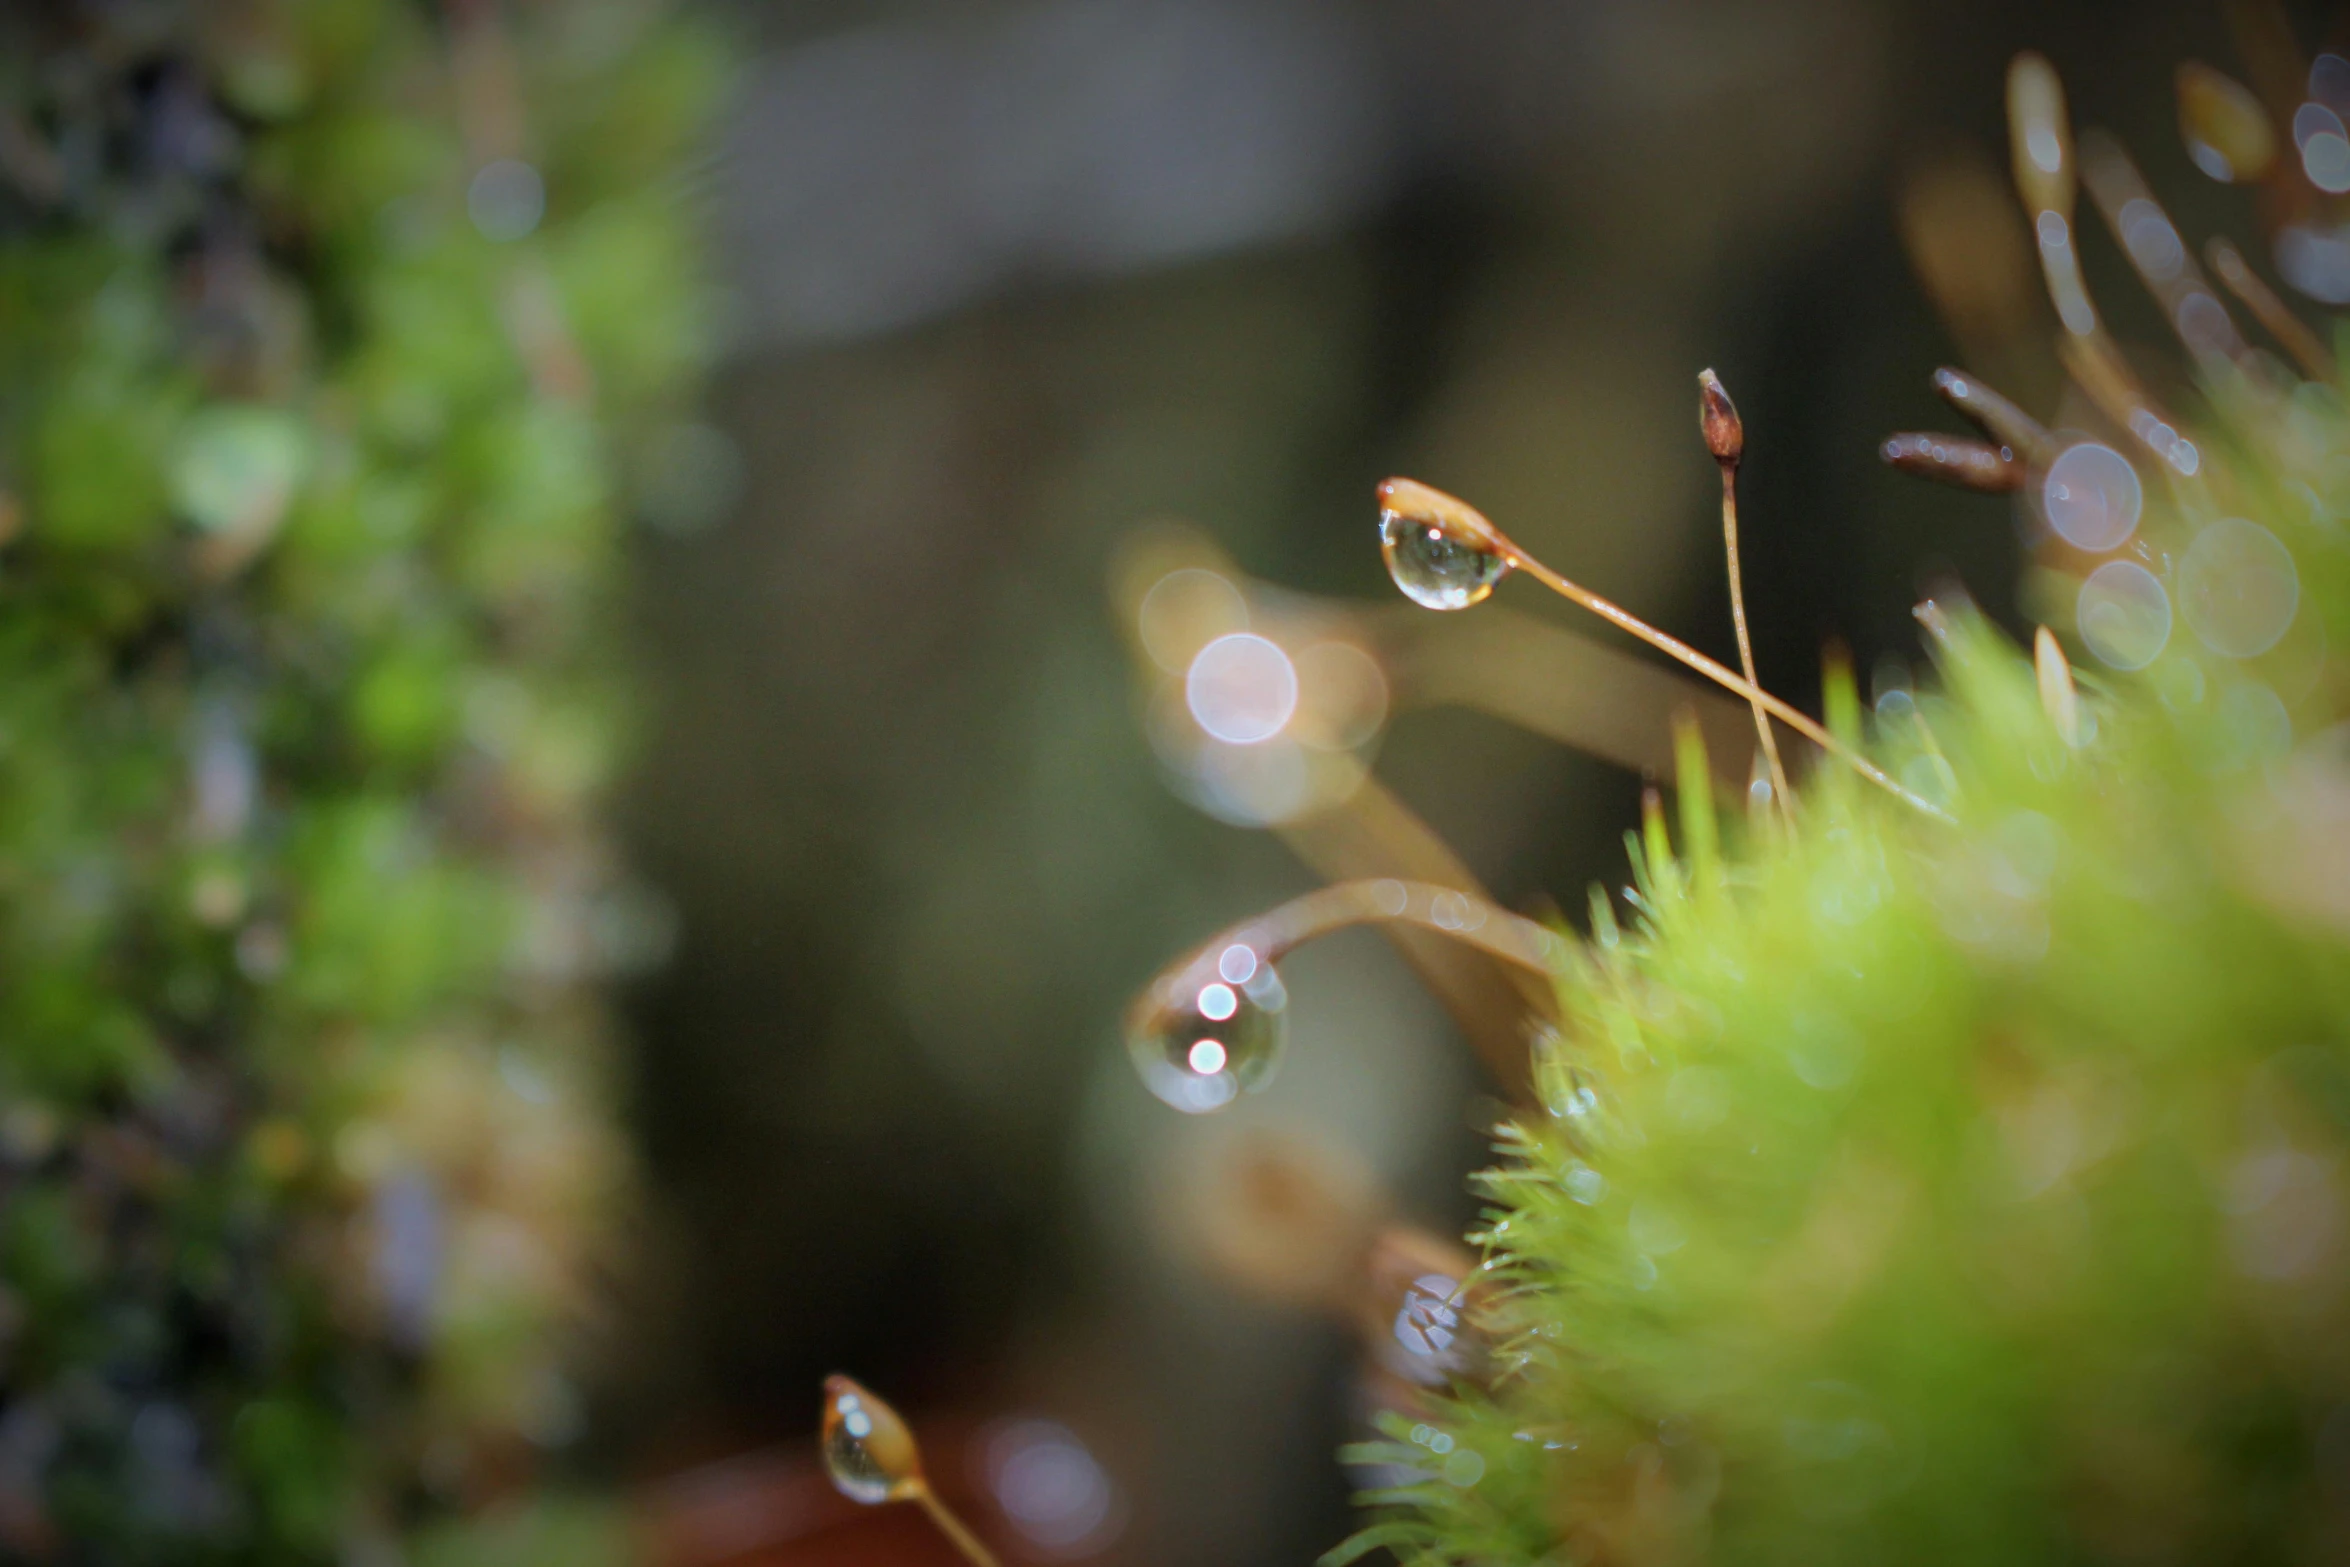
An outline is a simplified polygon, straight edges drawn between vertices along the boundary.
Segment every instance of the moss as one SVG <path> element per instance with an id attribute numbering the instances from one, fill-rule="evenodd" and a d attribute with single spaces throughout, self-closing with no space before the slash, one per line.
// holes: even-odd
<path id="1" fill-rule="evenodd" d="M 519 1484 L 577 1425 L 565 1363 L 626 1165 L 604 1104 L 599 977 L 616 889 L 596 813 L 626 726 L 613 593 L 635 487 L 626 443 L 683 421 L 707 338 L 692 216 L 675 182 L 723 79 L 714 39 L 646 4 L 441 9 L 403 0 L 12 10 L 0 26 L 0 105 L 11 147 L 0 175 L 0 1268 L 0 1554 L 16 1560 L 305 1562 L 348 1558 Z M 546 216 L 525 238 L 493 241 L 468 218 L 473 170 L 498 156 L 527 156 L 546 176 Z M 436 1527 L 434 1549 L 465 1560 L 463 1536 Z"/>

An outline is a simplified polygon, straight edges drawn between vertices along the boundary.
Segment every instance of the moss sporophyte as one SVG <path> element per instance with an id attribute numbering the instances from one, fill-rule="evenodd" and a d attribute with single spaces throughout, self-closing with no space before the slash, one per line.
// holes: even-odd
<path id="1" fill-rule="evenodd" d="M 1219 814 L 1273 825 L 1342 883 L 1211 939 L 1146 989 L 1129 1016 L 1129 1048 L 1149 1090 L 1184 1111 L 1216 1111 L 1271 1079 L 1287 998 L 1271 968 L 1286 948 L 1336 926 L 1383 921 L 1481 1039 L 1496 995 L 1514 1007 L 1518 1053 L 1486 1051 L 1511 1097 L 1474 1255 L 1412 1277 L 1392 1334 L 1441 1373 L 1395 1384 L 1380 1440 L 1349 1450 L 1378 1515 L 1329 1564 L 1385 1547 L 1407 1562 L 2342 1560 L 2350 1541 L 2350 1077 L 2350 461 L 2350 420 L 2327 344 L 2223 241 L 2205 271 L 2116 139 L 2074 134 L 2054 69 L 2027 54 L 2008 78 L 2017 223 L 2054 313 L 2066 386 L 2044 423 L 1967 371 L 1943 370 L 1934 385 L 1981 435 L 1897 434 L 1888 463 L 2017 504 L 2031 536 L 2028 652 L 1953 593 L 1917 609 L 1937 682 L 1883 678 L 1868 705 L 1843 660 L 1829 658 L 1818 720 L 1758 686 L 1747 649 L 1733 481 L 1750 433 L 1710 372 L 1701 380 L 1700 431 L 1719 470 L 1741 672 L 1714 662 L 1542 564 L 1468 504 L 1405 479 L 1380 486 L 1378 539 L 1399 589 L 1428 609 L 1468 610 L 1523 573 L 1717 685 L 1753 715 L 1743 747 L 1715 700 L 1644 671 L 1655 738 L 1502 694 L 1488 704 L 1677 779 L 1677 823 L 1651 790 L 1620 898 L 1595 890 L 1587 932 L 1502 911 L 1356 761 L 1269 790 L 1209 734 L 1160 751 Z M 2308 298 L 2350 301 L 2350 255 L 2332 199 L 2350 186 L 2338 93 L 2350 61 L 2285 59 L 2280 26 L 2245 27 L 2259 95 L 2203 65 L 2180 73 L 2180 117 L 2194 162 L 2220 180 L 2260 184 L 2278 270 Z M 1159 544 L 1157 575 L 1125 595 L 1140 646 L 1166 671 L 1216 634 L 1264 637 L 1295 662 L 1342 632 L 1372 650 L 1397 699 L 1439 662 L 1367 613 L 1339 625 L 1245 593 L 1198 546 Z M 2074 199 L 2083 187 L 2179 338 L 2194 387 L 2191 416 L 2164 407 L 2102 320 L 2080 263 Z M 1371 1298 L 1370 1228 L 1355 1227 L 1329 1277 Z M 1332 1217 L 1353 1211 L 1299 1175 L 1271 1207 Z M 1226 582 L 1213 625 L 1155 592 L 1182 572 L 1187 606 Z M 1940 289 L 1997 293 L 2016 279 L 1943 276 Z M 1536 657 L 1571 656 L 1513 625 Z"/>

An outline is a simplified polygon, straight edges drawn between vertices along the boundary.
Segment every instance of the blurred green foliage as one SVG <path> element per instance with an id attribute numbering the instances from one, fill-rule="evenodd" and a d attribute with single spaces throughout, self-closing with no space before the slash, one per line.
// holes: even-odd
<path id="1" fill-rule="evenodd" d="M 685 175 L 723 74 L 712 38 L 635 0 L 501 7 L 472 0 L 190 0 L 190 4 L 13 6 L 0 21 L 0 1047 L 0 1555 L 72 1562 L 378 1560 L 419 1521 L 513 1493 L 579 1423 L 563 1361 L 627 1167 L 601 1085 L 605 1019 L 592 982 L 659 941 L 658 921 L 617 879 L 595 812 L 627 730 L 612 601 L 630 495 L 661 484 L 710 335 Z M 444 1535 L 433 1559 L 474 1560 Z"/>

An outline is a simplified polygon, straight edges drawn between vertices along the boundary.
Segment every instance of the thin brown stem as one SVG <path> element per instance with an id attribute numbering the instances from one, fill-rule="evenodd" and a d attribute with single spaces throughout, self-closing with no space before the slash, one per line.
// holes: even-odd
<path id="1" fill-rule="evenodd" d="M 1722 513 L 1727 563 L 1727 574 L 1736 640 L 1745 681 L 1757 691 L 1761 689 L 1752 652 L 1742 588 L 1735 481 L 1737 465 L 1733 460 L 1719 463 L 1722 486 Z M 1792 799 L 1768 713 L 1760 700 L 1752 700 L 1753 717 L 1774 790 L 1782 813 L 1792 812 Z"/>
<path id="2" fill-rule="evenodd" d="M 1458 498 L 1411 480 L 1391 477 L 1378 487 L 1381 509 L 1419 520 L 1500 557 L 1511 569 L 1521 569 L 1563 597 L 1670 656 L 1744 700 L 1766 710 L 1866 778 L 1930 817 L 1953 822 L 1949 814 L 1903 787 L 1836 738 L 1817 722 L 1747 679 L 1556 572 L 1518 546 L 1478 510 Z"/>
<path id="3" fill-rule="evenodd" d="M 940 1531 L 974 1567 L 1002 1567 L 997 1557 L 936 1495 L 926 1482 L 918 1482 L 910 1496 L 920 1505 Z"/>
<path id="4" fill-rule="evenodd" d="M 1768 712 L 1877 785 L 1928 816 L 1948 822 L 1954 820 L 1943 810 L 1907 789 L 1843 743 L 1807 715 L 1725 667 L 1596 594 L 1565 578 L 1497 534 L 1497 541 L 1511 562 L 1553 591 L 1637 637 Z"/>
<path id="5" fill-rule="evenodd" d="M 2250 267 L 2237 249 L 2224 238 L 2213 238 L 2206 251 L 2214 271 L 2231 294 L 2242 303 L 2312 379 L 2330 384 L 2337 378 L 2335 358 L 2318 337 Z"/>
<path id="6" fill-rule="evenodd" d="M 1142 1028 L 1167 1008 L 1189 1006 L 1204 985 L 1217 981 L 1224 954 L 1235 945 L 1249 950 L 1252 965 L 1271 964 L 1299 945 L 1347 927 L 1397 922 L 1433 931 L 1549 981 L 1553 935 L 1541 925 L 1498 907 L 1473 893 L 1424 882 L 1379 878 L 1338 883 L 1303 895 L 1223 931 L 1170 968 L 1138 997 L 1128 1022 Z"/>

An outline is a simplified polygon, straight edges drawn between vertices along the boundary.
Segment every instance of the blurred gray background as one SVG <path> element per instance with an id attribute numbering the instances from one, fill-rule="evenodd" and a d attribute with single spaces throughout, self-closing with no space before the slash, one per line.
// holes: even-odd
<path id="1" fill-rule="evenodd" d="M 1160 778 L 1105 585 L 1118 542 L 1149 518 L 1187 518 L 1258 578 L 1386 605 L 1370 487 L 1399 471 L 1467 495 L 1558 568 L 1730 657 L 1711 468 L 1694 431 L 1694 373 L 1717 367 L 1747 419 L 1746 580 L 1764 683 L 1813 704 L 1822 642 L 1850 642 L 1861 665 L 1914 652 L 1909 604 L 1944 575 L 2004 613 L 2018 557 L 2007 508 L 1883 473 L 1874 447 L 1891 429 L 1942 426 L 1926 377 L 1955 356 L 1903 261 L 1896 199 L 1911 170 L 1970 153 L 2002 168 L 2001 72 L 2016 48 L 2043 48 L 2065 73 L 2080 120 L 2120 130 L 2190 233 L 2247 226 L 2238 198 L 2193 174 L 2171 120 L 2170 71 L 2189 54 L 2235 69 L 2216 6 L 1827 0 L 1737 5 L 1671 0 L 813 0 L 720 12 L 743 40 L 742 79 L 705 190 L 733 312 L 716 399 L 640 550 L 639 620 L 653 660 L 648 747 L 626 814 L 635 862 L 679 912 L 675 961 L 635 995 L 633 1091 L 653 1218 L 606 1377 L 606 1445 L 635 1473 L 809 1435 L 822 1373 L 847 1368 L 917 1413 L 1040 1414 L 1080 1435 L 1117 1495 L 1084 1549 L 1130 1563 L 1299 1563 L 1347 1530 L 1335 1445 L 1358 1432 L 1343 1332 L 1238 1292 L 1185 1245 L 1184 1205 L 1215 1200 L 1202 1171 L 1237 1124 L 1281 1127 L 1362 1160 L 1413 1217 L 1458 1232 L 1491 1101 L 1444 1015 L 1375 937 L 1338 938 L 1289 964 L 1295 1036 L 1279 1083 L 1223 1118 L 1182 1118 L 1144 1095 L 1118 1049 L 1117 1012 L 1159 964 L 1221 925 L 1313 883 L 1277 841 L 1193 811 Z M 1476 714 L 1401 714 L 1377 770 L 1507 902 L 1579 908 L 1592 878 L 1618 878 L 1639 780 Z M 2123 331 L 2151 329 L 2100 231 L 2089 259 Z"/>

